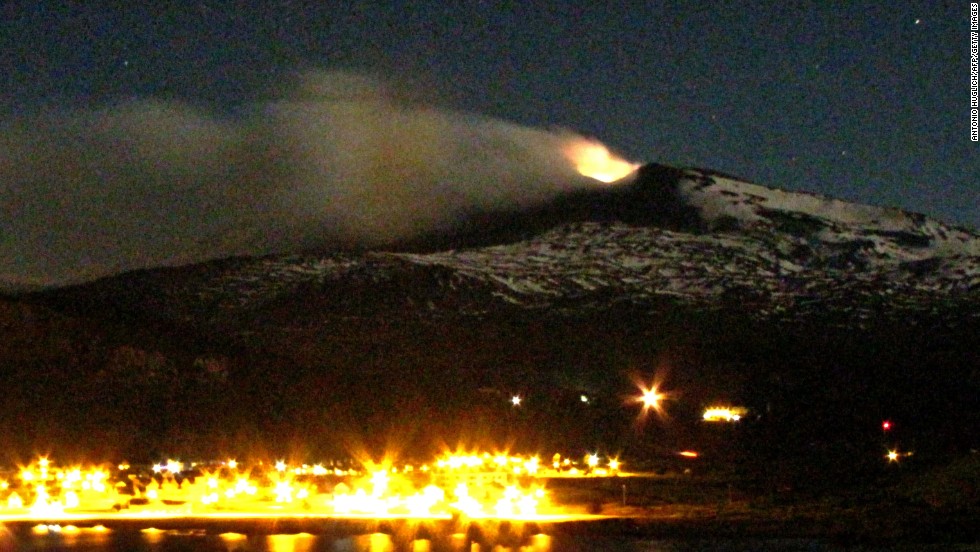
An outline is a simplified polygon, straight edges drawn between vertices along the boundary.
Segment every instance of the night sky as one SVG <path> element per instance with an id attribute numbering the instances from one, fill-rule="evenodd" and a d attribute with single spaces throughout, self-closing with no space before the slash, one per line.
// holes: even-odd
<path id="1" fill-rule="evenodd" d="M 87 109 L 137 98 L 175 99 L 219 113 L 233 113 L 299 71 L 342 69 L 360 71 L 392 80 L 427 102 L 536 127 L 563 127 L 598 138 L 632 160 L 712 168 L 776 187 L 805 190 L 878 205 L 895 206 L 934 215 L 946 221 L 980 227 L 980 148 L 969 140 L 969 4 L 965 2 L 647 2 L 600 9 L 584 3 L 471 2 L 462 7 L 442 0 L 362 4 L 321 1 L 215 2 L 152 2 L 153 8 L 110 9 L 98 2 L 3 2 L 0 32 L 0 112 L 6 119 L 53 107 Z"/>

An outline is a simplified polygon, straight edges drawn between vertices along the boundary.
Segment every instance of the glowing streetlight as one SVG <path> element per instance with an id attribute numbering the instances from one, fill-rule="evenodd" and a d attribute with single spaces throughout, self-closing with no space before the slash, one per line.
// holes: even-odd
<path id="1" fill-rule="evenodd" d="M 664 400 L 676 398 L 671 394 L 660 390 L 659 383 L 656 379 L 648 385 L 642 381 L 634 379 L 634 383 L 640 393 L 628 399 L 628 403 L 638 403 L 642 406 L 637 419 L 637 423 L 643 423 L 651 410 L 657 413 L 658 416 L 664 416 Z"/>
<path id="2" fill-rule="evenodd" d="M 514 395 L 511 399 L 511 401 L 512 405 L 516 407 L 521 405 L 522 401 L 522 397 L 519 395 Z"/>
<path id="3" fill-rule="evenodd" d="M 887 454 L 886 455 L 887 460 L 891 463 L 892 462 L 898 462 L 899 457 L 900 455 L 897 451 L 893 450 L 889 450 Z"/>
<path id="4" fill-rule="evenodd" d="M 638 402 L 642 403 L 644 411 L 653 410 L 660 413 L 661 407 L 661 401 L 665 398 L 664 394 L 660 393 L 655 385 L 653 387 L 646 389 L 641 388 L 641 395 L 638 399 Z"/>

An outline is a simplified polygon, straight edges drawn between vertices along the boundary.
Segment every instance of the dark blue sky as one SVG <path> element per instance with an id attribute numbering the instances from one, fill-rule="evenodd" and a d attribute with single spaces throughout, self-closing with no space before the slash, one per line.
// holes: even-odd
<path id="1" fill-rule="evenodd" d="M 713 168 L 777 187 L 812 191 L 846 199 L 925 212 L 945 220 L 980 228 L 980 146 L 969 141 L 969 4 L 965 2 L 641 2 L 609 8 L 545 2 L 470 2 L 461 7 L 442 1 L 388 2 L 382 7 L 343 2 L 153 2 L 154 8 L 108 9 L 109 2 L 12 2 L 3 3 L 0 39 L 0 107 L 8 115 L 53 105 L 92 106 L 134 97 L 175 97 L 223 111 L 252 100 L 295 72 L 310 69 L 357 69 L 408 82 L 431 101 L 528 125 L 566 127 L 598 138 L 632 159 Z"/>

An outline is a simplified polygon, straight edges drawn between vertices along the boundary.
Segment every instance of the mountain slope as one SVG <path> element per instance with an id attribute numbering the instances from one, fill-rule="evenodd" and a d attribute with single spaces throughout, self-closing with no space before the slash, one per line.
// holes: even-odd
<path id="1" fill-rule="evenodd" d="M 667 299 L 698 308 L 736 308 L 751 319 L 778 316 L 802 317 L 834 310 L 849 319 L 910 312 L 933 312 L 950 302 L 976 302 L 980 293 L 980 235 L 901 210 L 853 204 L 804 193 L 780 191 L 707 172 L 648 165 L 620 186 L 573 194 L 530 212 L 499 214 L 503 223 L 490 224 L 478 235 L 468 230 L 412 244 L 408 251 L 330 253 L 229 260 L 190 267 L 135 273 L 47 295 L 63 305 L 106 305 L 179 322 L 239 323 L 281 303 L 305 297 L 328 303 L 338 317 L 363 315 L 367 310 L 392 309 L 421 318 L 442 315 L 484 315 L 503 309 L 558 309 L 572 316 L 584 310 L 603 310 L 622 303 L 637 307 Z M 432 251 L 439 241 L 453 241 L 464 248 Z"/>

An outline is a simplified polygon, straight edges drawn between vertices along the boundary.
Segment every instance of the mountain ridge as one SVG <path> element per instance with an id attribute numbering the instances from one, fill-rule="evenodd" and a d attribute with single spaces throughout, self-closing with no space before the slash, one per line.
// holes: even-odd
<path id="1" fill-rule="evenodd" d="M 343 279 L 361 291 L 401 278 L 397 274 L 430 271 L 439 274 L 432 297 L 406 295 L 398 300 L 472 313 L 508 304 L 537 309 L 608 301 L 638 302 L 667 296 L 706 307 L 732 293 L 769 305 L 751 316 L 766 316 L 801 301 L 832 300 L 851 288 L 858 296 L 900 305 L 920 296 L 924 305 L 944 294 L 975 299 L 980 290 L 980 234 L 897 209 L 859 205 L 799 192 L 787 192 L 699 171 L 649 164 L 616 186 L 572 193 L 526 212 L 501 213 L 499 222 L 474 230 L 487 214 L 471 219 L 450 236 L 435 236 L 384 251 L 336 251 L 223 260 L 191 266 L 144 271 L 39 295 L 43 297 L 70 297 L 92 292 L 109 304 L 145 285 L 149 290 L 141 295 L 151 302 L 169 301 L 189 307 L 175 319 L 192 319 L 191 312 L 261 308 L 261 304 L 298 291 L 317 294 L 316 287 L 329 284 L 345 295 Z M 471 289 L 459 297 L 483 294 L 482 306 L 457 306 L 452 294 L 463 286 Z"/>

